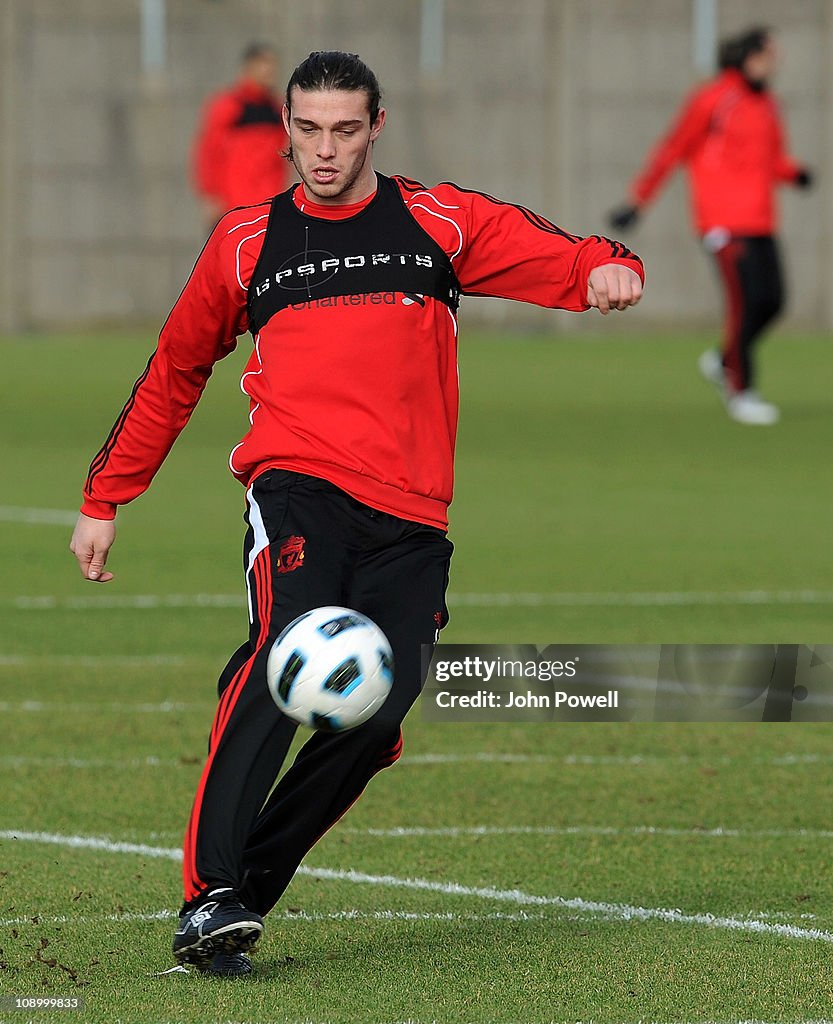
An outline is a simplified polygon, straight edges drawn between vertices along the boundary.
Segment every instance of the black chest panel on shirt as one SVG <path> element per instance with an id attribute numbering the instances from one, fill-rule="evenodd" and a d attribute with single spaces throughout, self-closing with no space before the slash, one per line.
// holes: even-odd
<path id="1" fill-rule="evenodd" d="M 263 247 L 248 289 L 248 311 L 251 333 L 259 332 L 274 314 L 288 307 L 338 296 L 396 292 L 412 295 L 416 301 L 428 295 L 456 310 L 459 303 L 460 287 L 448 256 L 409 213 L 394 181 L 379 174 L 376 197 L 356 216 L 336 222 L 307 216 L 295 206 L 292 188 L 272 200 Z"/>
<path id="2" fill-rule="evenodd" d="M 234 127 L 242 127 L 254 125 L 271 124 L 280 125 L 282 122 L 279 109 L 274 104 L 267 101 L 259 102 L 248 101 L 243 104 L 234 123 Z"/>

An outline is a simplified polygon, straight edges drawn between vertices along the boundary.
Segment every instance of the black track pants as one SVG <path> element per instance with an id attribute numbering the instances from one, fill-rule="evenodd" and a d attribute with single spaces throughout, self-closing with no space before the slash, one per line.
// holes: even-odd
<path id="1" fill-rule="evenodd" d="M 250 609 L 250 640 L 233 655 L 220 680 L 220 700 L 211 735 L 208 759 L 199 785 L 185 839 L 183 875 L 186 905 L 211 886 L 230 885 L 239 890 L 246 905 L 262 914 L 271 909 L 288 884 L 304 855 L 356 800 L 374 773 L 396 761 L 401 749 L 401 723 L 423 686 L 421 645 L 433 643 L 447 619 L 445 597 L 452 546 L 442 531 L 368 508 L 324 480 L 276 469 L 262 474 L 249 490 L 244 560 Z M 313 733 L 270 796 L 297 727 L 276 708 L 266 686 L 266 662 L 273 640 L 290 621 L 305 611 L 323 605 L 342 605 L 369 615 L 386 634 L 394 652 L 394 684 L 384 706 L 362 726 L 341 734 Z"/>
<path id="2" fill-rule="evenodd" d="M 755 374 L 754 347 L 764 330 L 784 307 L 784 284 L 777 244 L 772 236 L 734 237 L 714 254 L 725 292 L 725 324 L 723 348 L 723 362 L 728 388 L 735 392 L 754 387 Z"/>

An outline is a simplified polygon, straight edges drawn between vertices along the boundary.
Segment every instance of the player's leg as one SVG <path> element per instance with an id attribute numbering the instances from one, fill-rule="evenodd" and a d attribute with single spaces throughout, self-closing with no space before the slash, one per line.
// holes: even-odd
<path id="1" fill-rule="evenodd" d="M 726 406 L 730 417 L 744 424 L 767 425 L 777 422 L 779 414 L 777 407 L 763 400 L 754 390 L 755 368 L 753 358 L 754 348 L 764 329 L 780 311 L 783 299 L 783 290 L 777 250 L 773 238 L 746 237 L 733 239 L 715 254 L 723 282 L 726 296 L 726 319 L 723 358 Z"/>
<path id="2" fill-rule="evenodd" d="M 269 798 L 246 848 L 245 859 L 249 872 L 243 891 L 250 905 L 264 915 L 279 899 L 306 853 L 358 798 L 374 774 L 395 762 L 401 752 L 401 723 L 424 685 L 421 645 L 431 645 L 447 619 L 445 599 L 452 545 L 441 531 L 362 508 L 372 541 L 355 572 L 347 603 L 376 621 L 390 640 L 394 655 L 394 683 L 387 701 L 370 720 L 354 730 L 333 734 L 317 732 L 310 738 Z"/>
<path id="3" fill-rule="evenodd" d="M 722 350 L 722 360 L 725 383 L 728 393 L 736 392 L 743 389 L 746 372 L 745 361 L 745 347 L 743 341 L 743 330 L 745 303 L 745 296 L 739 267 L 742 260 L 745 247 L 745 240 L 740 238 L 731 238 L 714 253 L 724 293 L 724 316 Z"/>
<path id="4" fill-rule="evenodd" d="M 783 278 L 777 244 L 771 236 L 745 239 L 745 251 L 738 264 L 739 279 L 744 297 L 743 320 L 740 334 L 743 351 L 744 389 L 753 389 L 756 381 L 755 350 L 764 331 L 782 310 L 784 302 L 784 291 Z"/>
<path id="5" fill-rule="evenodd" d="M 248 834 L 278 774 L 295 731 L 295 725 L 277 711 L 266 686 L 266 663 L 273 639 L 288 622 L 313 606 L 340 603 L 355 553 L 349 551 L 349 532 L 334 521 L 325 482 L 286 473 L 271 473 L 256 480 L 248 495 L 247 530 L 244 554 L 250 617 L 250 642 L 234 654 L 220 680 L 221 696 L 212 729 L 208 757 L 197 791 L 185 839 L 183 872 L 184 888 L 183 924 L 177 934 L 175 950 L 180 959 L 204 959 L 210 949 L 213 921 L 203 921 L 205 903 L 212 903 L 209 913 L 218 919 L 244 915 L 234 906 L 243 876 L 242 853 Z M 219 889 L 220 900 L 206 897 Z"/>

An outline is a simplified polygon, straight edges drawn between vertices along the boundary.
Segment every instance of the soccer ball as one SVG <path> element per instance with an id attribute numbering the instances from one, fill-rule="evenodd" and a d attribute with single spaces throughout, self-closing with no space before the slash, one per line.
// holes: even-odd
<path id="1" fill-rule="evenodd" d="M 274 642 L 267 661 L 267 679 L 270 692 L 279 709 L 290 718 L 310 728 L 334 732 L 354 728 L 369 719 L 381 706 L 389 694 L 393 680 L 393 654 L 386 636 L 372 620 L 354 610 L 335 606 L 326 606 L 304 613 L 288 625 Z"/>

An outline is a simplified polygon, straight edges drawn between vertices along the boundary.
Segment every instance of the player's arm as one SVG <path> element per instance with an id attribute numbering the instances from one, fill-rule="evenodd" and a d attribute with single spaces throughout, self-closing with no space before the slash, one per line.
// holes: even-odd
<path id="1" fill-rule="evenodd" d="M 810 169 L 789 155 L 783 121 L 776 103 L 775 108 L 776 127 L 775 136 L 775 170 L 776 180 L 780 183 L 790 184 L 800 188 L 807 188 L 813 185 L 813 176 Z"/>
<path id="2" fill-rule="evenodd" d="M 239 264 L 234 240 L 228 240 L 229 218 L 223 219 L 205 246 L 188 281 L 161 332 L 158 345 L 104 443 L 89 467 L 80 517 L 70 546 L 86 579 L 108 582 L 113 574 L 102 571 L 115 536 L 114 521 L 118 506 L 133 500 L 147 488 L 190 417 L 217 362 L 235 349 L 237 335 L 246 329 L 246 291 L 237 278 Z M 250 262 L 257 257 L 252 251 L 247 257 Z"/>
<path id="3" fill-rule="evenodd" d="M 222 95 L 209 100 L 204 106 L 199 126 L 192 145 L 191 160 L 192 179 L 195 188 L 202 200 L 207 219 L 212 223 L 216 222 L 223 213 L 223 187 L 228 137 L 235 116 L 235 105 L 230 97 Z"/>
<path id="4" fill-rule="evenodd" d="M 668 130 L 650 150 L 641 169 L 634 178 L 629 189 L 628 202 L 610 214 L 610 223 L 615 229 L 621 230 L 633 224 L 647 205 L 653 201 L 669 177 L 682 163 L 686 162 L 703 142 L 708 132 L 714 111 L 715 99 L 712 91 L 707 88 L 700 88 L 691 94 L 685 102 Z"/>
<path id="5" fill-rule="evenodd" d="M 640 207 L 652 200 L 670 175 L 679 165 L 687 161 L 704 140 L 708 133 L 714 110 L 715 98 L 711 90 L 700 88 L 690 95 L 682 107 L 668 131 L 663 135 L 650 151 L 641 170 L 633 180 L 630 190 L 630 197 Z"/>
<path id="6" fill-rule="evenodd" d="M 515 299 L 553 308 L 581 311 L 594 307 L 605 313 L 635 304 L 641 295 L 644 274 L 641 259 L 622 243 L 599 235 L 583 237 L 567 232 L 538 214 L 516 205 L 498 200 L 482 193 L 463 190 L 455 186 L 446 185 L 430 190 L 443 205 L 439 210 L 446 219 L 454 219 L 461 225 L 460 252 L 452 261 L 464 293 Z M 425 225 L 430 231 L 434 221 L 426 221 Z"/>

